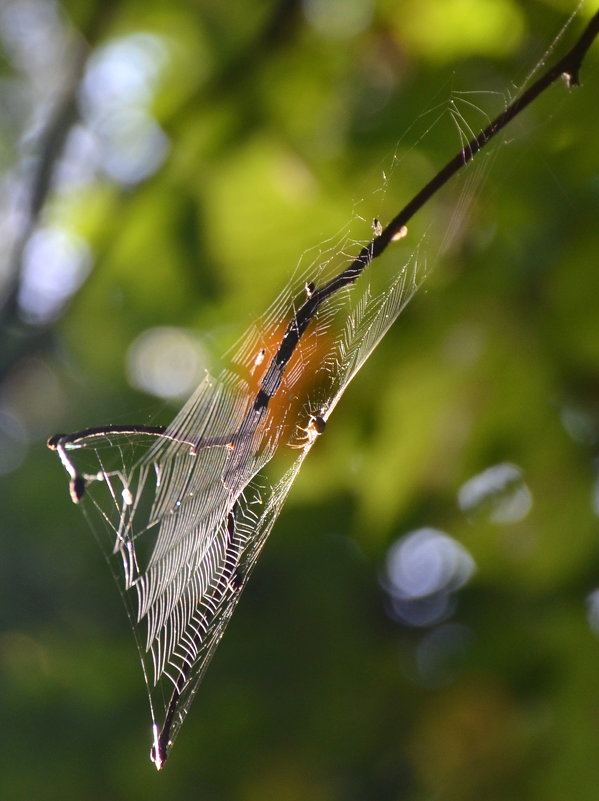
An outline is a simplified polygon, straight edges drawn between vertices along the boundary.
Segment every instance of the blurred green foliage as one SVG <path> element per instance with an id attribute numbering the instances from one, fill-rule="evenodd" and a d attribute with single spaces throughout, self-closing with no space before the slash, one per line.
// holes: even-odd
<path id="1" fill-rule="evenodd" d="M 597 447 L 599 440 L 599 104 L 599 46 L 595 43 L 582 70 L 583 88 L 551 87 L 474 168 L 414 223 L 414 241 L 427 224 L 455 234 L 446 252 L 424 240 L 431 277 L 353 383 L 303 469 L 162 774 L 149 763 L 149 716 L 136 654 L 120 601 L 79 510 L 69 503 L 65 475 L 44 444 L 48 434 L 103 423 L 168 421 L 182 401 L 158 400 L 133 389 L 127 378 L 127 349 L 148 327 L 177 326 L 195 333 L 211 365 L 283 288 L 303 253 L 305 265 L 350 221 L 354 238 L 369 239 L 373 216 L 385 222 L 462 146 L 448 103 L 455 98 L 472 129 L 497 112 L 540 61 L 574 9 L 570 0 L 340 0 L 180 1 L 4 0 L 0 12 L 4 56 L 0 64 L 0 151 L 4 208 L 28 220 L 25 197 L 43 158 L 44 133 L 53 124 L 77 167 L 68 181 L 57 154 L 46 161 L 55 176 L 24 241 L 40 226 L 60 226 L 88 246 L 93 267 L 81 286 L 44 320 L 27 318 L 16 295 L 24 259 L 5 263 L 0 402 L 3 438 L 0 668 L 3 724 L 0 770 L 2 798 L 286 801 L 344 799 L 594 801 L 599 783 L 599 622 L 587 613 L 587 598 L 599 584 Z M 84 77 L 106 48 L 141 36 L 150 68 L 142 110 L 162 136 L 144 162 L 141 139 L 134 142 L 124 168 L 108 167 L 108 155 L 74 158 L 71 134 L 85 119 Z M 388 548 L 399 538 L 426 525 L 445 531 L 467 549 L 478 567 L 449 618 L 428 627 L 410 627 L 392 619 L 380 580 Z M 456 501 L 461 485 L 490 466 L 509 461 L 520 468 L 533 503 L 528 513 L 512 522 L 493 522 L 487 513 L 465 514 Z M 589 1 L 556 46 L 557 54 L 572 42 L 597 4 Z M 442 634 L 450 645 L 438 651 L 432 678 L 421 661 Z M 102 94 L 141 91 L 117 72 Z M 18 249 L 18 229 L 3 224 L 4 250 Z M 460 201 L 470 200 L 469 215 L 450 222 Z M 384 264 L 391 271 L 402 263 L 393 253 Z M 444 111 L 441 122 L 424 135 L 437 112 Z"/>

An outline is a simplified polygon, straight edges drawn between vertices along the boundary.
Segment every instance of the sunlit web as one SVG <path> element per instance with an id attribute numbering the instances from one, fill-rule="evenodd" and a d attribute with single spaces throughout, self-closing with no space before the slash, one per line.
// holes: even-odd
<path id="1" fill-rule="evenodd" d="M 406 228 L 382 225 L 380 214 L 372 223 L 373 239 L 365 242 L 351 240 L 349 233 L 315 251 L 311 263 L 295 273 L 287 288 L 240 342 L 227 368 L 215 377 L 208 375 L 168 427 L 111 426 L 51 437 L 48 445 L 57 451 L 68 474 L 71 498 L 83 506 L 94 528 L 99 528 L 130 618 L 141 657 L 149 695 L 153 730 L 152 760 L 162 768 L 210 660 L 305 457 L 321 435 L 344 390 L 425 279 L 429 261 L 436 260 L 462 228 L 463 221 L 492 159 L 485 159 L 463 172 L 462 185 L 455 195 L 452 210 L 442 225 L 436 216 L 394 248 L 391 264 L 370 266 L 382 240 L 404 240 Z M 490 122 L 476 95 L 454 92 L 416 121 L 423 130 L 416 143 L 447 117 L 459 139 L 458 159 L 469 162 L 474 131 Z M 380 207 L 391 175 L 400 175 L 407 149 L 400 143 L 384 176 L 378 201 Z M 278 452 L 283 454 L 278 480 L 264 470 Z"/>

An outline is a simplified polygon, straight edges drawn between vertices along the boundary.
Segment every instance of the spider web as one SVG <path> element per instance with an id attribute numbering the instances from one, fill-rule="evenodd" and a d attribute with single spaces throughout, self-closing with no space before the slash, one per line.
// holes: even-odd
<path id="1" fill-rule="evenodd" d="M 252 328 L 233 358 L 233 369 L 206 377 L 163 434 L 96 433 L 66 445 L 67 456 L 87 485 L 81 503 L 91 524 L 98 532 L 127 606 L 144 667 L 155 734 L 167 727 L 166 742 L 155 743 L 153 759 L 160 768 L 183 722 L 199 684 L 295 478 L 315 439 L 299 429 L 307 429 L 312 415 L 326 421 L 348 384 L 416 291 L 427 272 L 418 250 L 410 255 L 386 290 L 374 295 L 370 285 L 343 289 L 322 306 L 286 369 L 282 383 L 264 412 L 248 424 L 256 389 L 269 361 L 264 341 L 276 340 L 282 328 L 277 312 L 288 300 L 279 298 L 260 323 Z M 292 445 L 281 477 L 273 482 L 264 469 L 281 446 Z M 169 702 L 177 700 L 169 719 Z"/>
<path id="2" fill-rule="evenodd" d="M 124 599 L 141 659 L 150 702 L 153 730 L 152 758 L 159 770 L 163 766 L 205 672 L 283 504 L 306 457 L 347 386 L 425 280 L 430 267 L 458 235 L 494 158 L 477 158 L 453 184 L 452 206 L 429 203 L 411 249 L 404 243 L 393 246 L 393 255 L 368 266 L 356 282 L 332 294 L 316 311 L 265 406 L 257 410 L 255 398 L 295 311 L 316 288 L 337 274 L 365 243 L 351 239 L 349 230 L 312 252 L 312 263 L 295 273 L 286 289 L 240 341 L 230 356 L 230 366 L 215 377 L 208 375 L 165 431 L 158 433 L 91 430 L 66 442 L 59 452 L 67 470 L 85 485 L 80 503 L 100 540 Z M 441 121 L 450 120 L 462 150 L 475 132 L 491 118 L 479 103 L 480 96 L 452 91 L 415 122 L 422 128 L 413 146 L 399 142 L 375 200 L 383 209 L 386 191 L 409 154 Z M 486 93 L 491 100 L 505 102 L 503 95 Z M 270 469 L 274 455 L 278 476 Z M 322 420 L 321 429 L 310 424 Z M 356 212 L 354 222 L 364 223 Z"/>

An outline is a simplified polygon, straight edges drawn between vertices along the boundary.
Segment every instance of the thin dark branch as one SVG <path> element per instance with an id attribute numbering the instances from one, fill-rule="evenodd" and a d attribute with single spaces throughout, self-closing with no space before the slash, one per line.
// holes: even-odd
<path id="1" fill-rule="evenodd" d="M 13 244 L 7 270 L 8 278 L 0 302 L 0 330 L 5 339 L 0 360 L 0 385 L 19 360 L 25 355 L 48 347 L 54 325 L 30 325 L 20 317 L 18 299 L 21 282 L 23 254 L 29 240 L 39 223 L 40 217 L 50 194 L 55 173 L 69 135 L 79 118 L 77 96 L 87 59 L 95 43 L 110 24 L 117 7 L 115 0 L 106 0 L 94 7 L 84 27 L 78 34 L 73 34 L 70 48 L 67 56 L 71 62 L 61 94 L 40 138 L 37 159 L 28 181 L 26 206 L 21 226 Z"/>
<path id="2" fill-rule="evenodd" d="M 18 306 L 18 297 L 21 283 L 23 255 L 27 244 L 38 224 L 41 213 L 50 191 L 55 170 L 70 132 L 78 117 L 76 96 L 87 56 L 87 45 L 81 39 L 73 44 L 71 58 L 71 69 L 59 100 L 39 142 L 39 151 L 35 168 L 31 174 L 27 202 L 19 232 L 13 244 L 7 271 L 9 277 L 3 296 L 0 300 L 0 329 L 8 336 L 0 363 L 0 382 L 33 341 L 38 346 L 48 339 L 48 327 L 44 326 L 43 336 L 39 337 L 40 328 L 27 325 L 20 317 Z"/>
<path id="3" fill-rule="evenodd" d="M 562 75 L 570 87 L 579 85 L 579 72 L 586 53 L 599 33 L 599 11 L 593 17 L 571 50 L 481 131 L 440 170 L 389 223 L 380 234 L 364 247 L 348 267 L 321 287 L 311 289 L 306 300 L 289 323 L 281 343 L 268 368 L 254 402 L 253 413 L 259 413 L 267 407 L 270 399 L 280 385 L 285 368 L 310 322 L 323 302 L 344 287 L 354 283 L 371 261 L 381 255 L 392 241 L 402 237 L 406 224 L 460 169 L 466 165 L 499 133 L 521 112 Z"/>
<path id="4" fill-rule="evenodd" d="M 467 164 L 500 132 L 544 91 L 563 75 L 569 87 L 580 85 L 579 73 L 584 57 L 599 32 L 599 11 L 591 20 L 585 30 L 571 50 L 542 76 L 477 135 L 438 172 L 434 177 L 399 213 L 387 226 L 380 235 L 368 246 L 371 250 L 370 260 L 382 254 L 388 245 L 419 209 L 442 188 L 461 168 Z M 360 260 L 361 254 L 356 261 Z"/>

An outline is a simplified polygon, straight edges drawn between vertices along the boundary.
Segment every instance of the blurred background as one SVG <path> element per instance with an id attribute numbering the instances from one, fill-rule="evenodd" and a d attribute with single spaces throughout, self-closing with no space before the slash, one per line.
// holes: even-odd
<path id="1" fill-rule="evenodd" d="M 286 285 L 296 265 L 351 222 L 355 238 L 368 240 L 375 215 L 384 223 L 461 147 L 459 135 L 500 111 L 542 59 L 575 9 L 572 0 L 178 0 L 0 0 L 0 591 L 1 795 L 6 799 L 376 800 L 596 799 L 599 782 L 599 164 L 599 42 L 587 56 L 577 91 L 557 83 L 505 134 L 491 156 L 481 155 L 477 181 L 458 182 L 436 205 L 441 238 L 450 229 L 451 247 L 422 246 L 431 277 L 349 388 L 299 476 L 163 772 L 158 775 L 149 760 L 149 714 L 138 658 L 118 594 L 81 512 L 69 501 L 66 473 L 44 444 L 50 434 L 104 423 L 168 423 L 200 377 Z M 582 7 L 548 60 L 568 49 L 597 5 L 595 0 Z M 464 200 L 470 213 L 452 218 Z"/>

